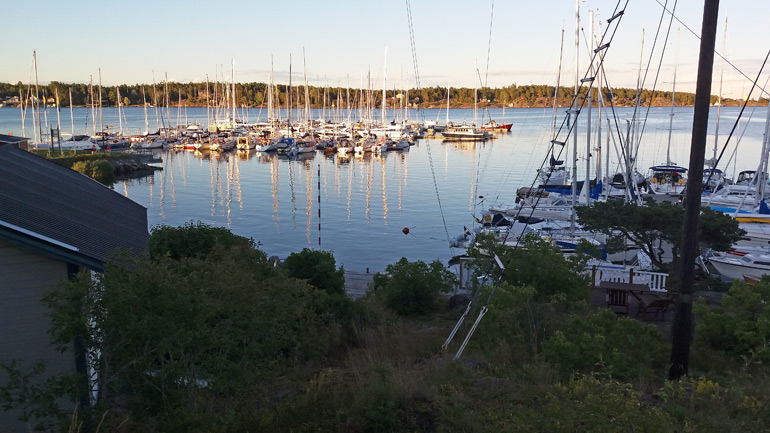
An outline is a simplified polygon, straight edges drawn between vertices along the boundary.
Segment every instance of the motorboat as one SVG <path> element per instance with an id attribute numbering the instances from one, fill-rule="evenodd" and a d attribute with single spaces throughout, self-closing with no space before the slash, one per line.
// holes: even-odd
<path id="1" fill-rule="evenodd" d="M 455 126 L 447 127 L 442 133 L 445 140 L 461 140 L 482 141 L 491 138 L 491 134 L 488 132 L 474 127 L 470 125 L 463 125 L 459 126 Z"/>

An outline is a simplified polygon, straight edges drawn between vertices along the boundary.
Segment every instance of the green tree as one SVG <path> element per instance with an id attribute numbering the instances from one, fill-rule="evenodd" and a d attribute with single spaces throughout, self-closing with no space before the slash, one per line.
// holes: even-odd
<path id="1" fill-rule="evenodd" d="M 619 236 L 637 246 L 648 256 L 656 267 L 667 272 L 673 267 L 662 258 L 669 248 L 673 256 L 673 264 L 678 261 L 684 215 L 684 210 L 681 206 L 667 202 L 657 202 L 649 198 L 643 207 L 634 203 L 618 201 L 598 202 L 591 206 L 576 207 L 578 220 L 586 230 L 604 233 L 610 236 Z M 699 220 L 699 240 L 702 246 L 711 248 L 718 251 L 726 251 L 746 233 L 740 229 L 737 220 L 717 211 L 703 206 Z"/>
<path id="2" fill-rule="evenodd" d="M 335 259 L 332 253 L 327 251 L 321 251 L 305 248 L 300 252 L 296 252 L 289 255 L 284 261 L 282 265 L 292 277 L 305 280 L 311 285 L 332 294 L 344 294 L 344 271 L 341 267 L 337 270 Z"/>
<path id="3" fill-rule="evenodd" d="M 163 253 L 145 257 L 115 256 L 102 275 L 81 274 L 76 281 L 66 283 L 46 297 L 45 302 L 52 312 L 52 337 L 63 350 L 77 337 L 82 343 L 82 352 L 98 375 L 93 377 L 92 389 L 99 389 L 96 406 L 79 410 L 80 419 L 104 418 L 104 429 L 114 431 L 120 423 L 127 423 L 126 430 L 163 431 L 241 431 L 256 423 L 256 411 L 242 409 L 260 406 L 261 388 L 265 382 L 291 371 L 303 363 L 325 357 L 340 338 L 340 331 L 351 318 L 350 299 L 338 296 L 331 303 L 327 294 L 278 272 L 265 256 L 242 238 L 201 224 L 194 226 L 190 224 L 179 230 L 157 229 L 151 235 L 164 238 L 158 244 L 177 247 L 196 237 L 207 239 L 211 244 L 196 245 L 186 254 Z M 24 391 L 24 380 L 11 387 L 0 388 L 0 397 Z M 58 395 L 65 396 L 67 390 L 60 386 Z M 61 383 L 77 383 L 74 377 Z M 334 316 L 338 312 L 346 313 L 344 318 Z"/>
<path id="4" fill-rule="evenodd" d="M 410 262 L 405 258 L 401 258 L 398 262 L 387 266 L 385 273 L 378 273 L 374 275 L 373 282 L 376 297 L 381 300 L 387 308 L 402 316 L 417 316 L 439 311 L 445 306 L 445 300 L 442 295 L 451 291 L 455 284 L 455 276 L 438 261 L 428 264 L 422 261 Z"/>
<path id="5" fill-rule="evenodd" d="M 591 257 L 585 254 L 578 254 L 565 257 L 556 246 L 536 235 L 528 235 L 523 238 L 520 247 L 514 248 L 501 244 L 491 234 L 477 237 L 477 241 L 468 251 L 468 255 L 474 259 L 471 265 L 475 270 L 477 276 L 490 274 L 492 281 L 503 281 L 515 287 L 532 286 L 535 290 L 535 299 L 539 301 L 548 301 L 555 295 L 560 294 L 566 296 L 566 300 L 571 303 L 588 301 L 589 291 L 588 279 L 584 274 L 586 261 Z M 501 269 L 494 258 L 496 254 L 505 268 Z"/>

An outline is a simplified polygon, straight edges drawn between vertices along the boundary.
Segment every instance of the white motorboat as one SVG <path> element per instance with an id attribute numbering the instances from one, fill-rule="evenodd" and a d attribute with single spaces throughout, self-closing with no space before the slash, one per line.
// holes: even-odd
<path id="1" fill-rule="evenodd" d="M 714 253 L 707 260 L 717 271 L 722 276 L 733 279 L 743 279 L 747 276 L 759 279 L 763 275 L 770 274 L 770 253 L 761 253 L 734 251 L 725 253 Z"/>

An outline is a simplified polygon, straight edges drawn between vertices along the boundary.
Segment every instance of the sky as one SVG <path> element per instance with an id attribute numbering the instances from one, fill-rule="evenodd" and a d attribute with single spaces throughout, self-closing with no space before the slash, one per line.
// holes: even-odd
<path id="1" fill-rule="evenodd" d="M 39 82 L 88 82 L 90 78 L 111 85 L 162 82 L 167 73 L 169 81 L 183 82 L 230 79 L 233 63 L 236 82 L 266 82 L 272 63 L 277 83 L 287 83 L 290 60 L 294 84 L 304 83 L 304 67 L 310 85 L 359 87 L 366 74 L 371 73 L 374 88 L 381 88 L 385 77 L 388 89 L 416 86 L 407 9 L 409 3 L 420 86 L 472 87 L 480 83 L 492 87 L 532 84 L 555 84 L 559 67 L 561 34 L 564 29 L 561 82 L 572 87 L 575 74 L 575 2 L 571 0 L 418 0 L 400 1 L 366 0 L 200 1 L 167 1 L 3 0 L 4 29 L 0 44 L 0 82 L 34 83 L 33 50 L 37 53 Z M 676 64 L 676 91 L 695 92 L 699 40 L 689 29 L 700 34 L 703 0 L 676 0 L 675 17 L 666 44 L 665 39 L 671 15 L 662 13 L 665 2 L 672 11 L 675 0 L 581 0 L 581 39 L 579 72 L 582 77 L 588 65 L 589 10 L 594 11 L 597 39 L 618 4 L 627 6 L 605 58 L 605 71 L 613 87 L 636 88 L 640 57 L 648 64 L 653 44 L 655 48 L 644 88 L 651 88 L 661 62 L 656 88 L 670 91 Z M 770 0 L 723 0 L 720 5 L 716 48 L 732 65 L 724 65 L 723 96 L 734 98 L 745 97 L 770 48 Z M 718 94 L 721 60 L 716 56 L 712 94 Z M 759 78 L 765 88 L 768 75 L 766 71 Z M 656 42 L 655 36 L 661 17 L 663 24 Z"/>

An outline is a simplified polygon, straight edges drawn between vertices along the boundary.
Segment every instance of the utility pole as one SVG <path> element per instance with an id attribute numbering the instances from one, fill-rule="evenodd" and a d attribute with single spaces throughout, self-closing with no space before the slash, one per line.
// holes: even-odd
<path id="1" fill-rule="evenodd" d="M 704 8 L 699 59 L 690 154 L 688 183 L 685 201 L 685 213 L 677 287 L 678 296 L 672 330 L 672 348 L 670 361 L 669 380 L 675 380 L 688 373 L 690 345 L 693 337 L 692 320 L 692 297 L 698 244 L 697 229 L 701 204 L 702 176 L 704 163 L 713 68 L 719 0 L 704 0 Z"/>

